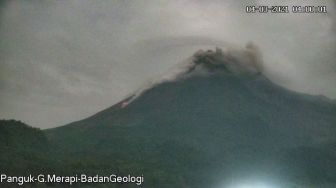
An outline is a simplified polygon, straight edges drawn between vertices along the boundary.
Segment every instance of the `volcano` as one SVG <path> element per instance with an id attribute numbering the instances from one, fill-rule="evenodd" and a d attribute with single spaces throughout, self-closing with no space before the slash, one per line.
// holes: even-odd
<path id="1" fill-rule="evenodd" d="M 43 149 L 28 155 L 26 147 L 21 151 L 26 155 L 13 151 L 14 158 L 23 158 L 17 168 L 24 172 L 26 167 L 62 174 L 109 174 L 113 173 L 141 175 L 145 178 L 142 187 L 164 188 L 169 187 L 190 187 L 231 188 L 244 187 L 238 184 L 244 182 L 251 187 L 261 187 L 250 182 L 259 182 L 259 186 L 271 181 L 272 185 L 262 187 L 336 187 L 336 103 L 324 97 L 310 95 L 291 91 L 275 84 L 263 74 L 262 58 L 257 47 L 251 44 L 242 50 L 217 50 L 198 51 L 172 74 L 149 84 L 133 93 L 118 103 L 88 118 L 56 128 L 34 133 L 45 137 Z M 109 184 L 108 187 L 139 187 L 134 184 Z M 37 153 L 45 153 L 45 157 L 33 157 Z M 94 184 L 93 187 L 104 187 L 104 185 Z M 11 166 L 5 167 L 3 162 L 1 168 L 14 168 Z M 25 143 L 21 134 L 21 142 Z M 6 148 L 16 149 L 7 145 Z"/>
<path id="2" fill-rule="evenodd" d="M 332 100 L 291 91 L 275 84 L 263 75 L 261 59 L 257 49 L 252 44 L 242 51 L 224 51 L 220 49 L 197 52 L 183 68 L 171 78 L 159 81 L 131 95 L 124 100 L 86 119 L 46 131 L 49 138 L 58 150 L 69 152 L 76 159 L 105 161 L 99 165 L 111 164 L 104 170 L 115 169 L 124 173 L 143 173 L 145 178 L 145 187 L 227 187 L 228 183 L 256 177 L 266 177 L 280 183 L 283 187 L 335 185 L 336 177 L 336 105 Z"/>

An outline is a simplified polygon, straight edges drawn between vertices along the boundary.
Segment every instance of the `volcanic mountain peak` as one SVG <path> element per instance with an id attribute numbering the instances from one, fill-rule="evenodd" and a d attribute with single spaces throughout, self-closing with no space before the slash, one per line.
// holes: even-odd
<path id="1" fill-rule="evenodd" d="M 262 72 L 262 57 L 258 47 L 252 43 L 248 43 L 244 49 L 227 49 L 224 51 L 220 48 L 217 47 L 215 51 L 211 50 L 204 51 L 200 50 L 194 54 L 194 60 L 193 62 L 195 66 L 202 65 L 210 70 L 217 68 L 223 68 L 232 73 L 239 74 L 256 74 Z"/>
<path id="2" fill-rule="evenodd" d="M 199 50 L 192 56 L 185 61 L 179 64 L 168 71 L 167 74 L 162 75 L 159 79 L 156 79 L 148 82 L 130 95 L 125 100 L 120 103 L 122 108 L 126 107 L 129 104 L 138 97 L 144 92 L 148 90 L 161 83 L 166 82 L 175 81 L 187 77 L 202 74 L 210 74 L 216 72 L 228 73 L 238 75 L 256 75 L 262 73 L 263 65 L 262 57 L 259 48 L 254 44 L 250 42 L 246 46 L 245 48 L 241 49 L 228 48 L 224 50 L 218 47 L 214 50 Z"/>
<path id="3" fill-rule="evenodd" d="M 279 181 L 307 185 L 306 181 L 316 183 L 318 188 L 320 183 L 331 182 L 333 188 L 336 181 L 336 157 L 335 153 L 336 139 L 336 108 L 335 104 L 317 97 L 288 90 L 273 83 L 262 74 L 261 57 L 257 47 L 249 43 L 243 50 L 229 49 L 224 50 L 218 49 L 198 52 L 178 67 L 157 81 L 150 83 L 126 99 L 86 119 L 46 131 L 51 143 L 59 148 L 60 153 L 68 152 L 77 161 L 89 162 L 98 161 L 98 168 L 111 164 L 106 170 L 109 174 L 111 169 L 120 169 L 126 173 L 139 169 L 146 177 L 146 187 L 180 187 L 185 184 L 189 187 L 201 188 L 209 187 L 208 182 L 228 182 L 237 177 L 249 177 L 254 174 L 269 175 L 275 177 L 279 177 Z M 302 187 L 286 185 L 279 187 Z M 214 179 L 220 173 L 219 180 Z M 188 179 L 197 181 L 184 181 Z"/>

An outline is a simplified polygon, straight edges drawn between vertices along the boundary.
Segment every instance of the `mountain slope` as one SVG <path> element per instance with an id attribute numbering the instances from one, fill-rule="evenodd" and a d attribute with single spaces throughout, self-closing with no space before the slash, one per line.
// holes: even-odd
<path id="1" fill-rule="evenodd" d="M 256 173 L 269 174 L 293 185 L 300 184 L 319 185 L 336 182 L 336 157 L 335 153 L 336 117 L 336 105 L 330 101 L 316 97 L 287 90 L 274 84 L 262 75 L 257 56 L 248 48 L 243 57 L 217 50 L 217 51 L 198 52 L 183 74 L 177 75 L 175 79 L 160 83 L 141 92 L 142 95 L 132 96 L 111 107 L 88 118 L 68 125 L 45 131 L 51 142 L 55 143 L 60 151 L 69 153 L 75 158 L 90 160 L 98 159 L 109 165 L 106 170 L 117 170 L 123 173 L 143 173 L 146 180 L 144 184 L 148 187 L 210 187 L 221 181 L 232 178 L 246 176 Z M 250 62 L 245 61 L 250 58 Z"/>

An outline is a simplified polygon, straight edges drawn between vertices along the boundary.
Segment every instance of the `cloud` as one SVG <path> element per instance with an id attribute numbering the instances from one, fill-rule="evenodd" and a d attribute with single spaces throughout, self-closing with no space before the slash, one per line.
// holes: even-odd
<path id="1" fill-rule="evenodd" d="M 36 126 L 45 128 L 60 125 L 86 117 L 117 102 L 148 80 L 165 72 L 190 56 L 200 48 L 231 45 L 244 46 L 251 40 L 258 45 L 264 56 L 264 67 L 269 77 L 274 81 L 291 89 L 314 94 L 322 94 L 336 99 L 336 88 L 331 86 L 335 83 L 335 46 L 336 42 L 335 3 L 331 0 L 327 1 L 298 0 L 297 4 L 327 5 L 329 14 L 245 14 L 245 4 L 292 4 L 292 1 L 279 1 L 261 0 L 240 2 L 232 0 L 223 2 L 218 0 L 210 2 L 199 0 L 165 1 L 167 0 L 111 1 L 96 0 L 46 1 L 33 0 L 25 1 L 11 0 L 13 1 L 2 1 L 0 5 L 0 110 L 1 118 L 16 118 Z"/>

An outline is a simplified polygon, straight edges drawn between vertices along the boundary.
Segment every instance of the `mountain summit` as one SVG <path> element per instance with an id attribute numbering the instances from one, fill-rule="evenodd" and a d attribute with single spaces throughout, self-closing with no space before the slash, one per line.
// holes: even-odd
<path id="1" fill-rule="evenodd" d="M 222 50 L 218 48 L 214 51 L 199 51 L 178 71 L 167 79 L 157 81 L 122 101 L 86 119 L 46 131 L 49 140 L 62 152 L 70 153 L 73 158 L 89 161 L 97 160 L 101 167 L 90 172 L 103 168 L 104 172 L 115 170 L 122 173 L 140 173 L 145 175 L 145 187 L 220 187 L 254 177 L 266 177 L 280 183 L 278 187 L 288 187 L 332 185 L 336 182 L 336 155 L 335 151 L 336 141 L 336 105 L 321 98 L 291 91 L 274 84 L 262 74 L 262 61 L 259 50 L 250 43 L 244 50 Z"/>
<path id="2" fill-rule="evenodd" d="M 254 75 L 261 74 L 263 70 L 263 63 L 261 53 L 258 47 L 252 43 L 248 43 L 244 49 L 227 49 L 224 51 L 220 48 L 216 47 L 215 51 L 211 50 L 200 50 L 196 52 L 193 56 L 177 66 L 172 69 L 166 74 L 155 80 L 147 83 L 146 84 L 124 100 L 121 107 L 124 107 L 132 101 L 139 96 L 145 91 L 159 84 L 164 82 L 175 81 L 179 79 L 193 75 L 198 74 L 210 74 L 216 71 L 217 72 L 219 71 L 226 74 L 247 75 L 253 76 Z"/>

